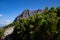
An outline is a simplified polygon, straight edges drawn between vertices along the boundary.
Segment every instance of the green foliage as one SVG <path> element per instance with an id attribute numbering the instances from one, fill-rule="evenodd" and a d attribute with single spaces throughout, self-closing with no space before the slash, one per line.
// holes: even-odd
<path id="1" fill-rule="evenodd" d="M 47 6 L 45 9 L 46 10 L 41 13 L 38 13 L 25 19 L 22 18 L 18 21 L 20 22 L 15 22 L 10 24 L 2 29 L 5 29 L 1 31 L 0 32 L 0 37 L 6 28 L 7 30 L 8 27 L 15 26 L 13 34 L 14 34 L 14 40 L 60 40 L 60 19 L 58 19 L 57 14 L 60 14 L 60 7 L 56 7 L 58 8 L 56 10 L 53 6 L 49 11 L 48 8 Z"/>
<path id="2" fill-rule="evenodd" d="M 60 17 L 60 7 L 58 7 L 56 8 L 57 12 L 57 16 Z"/>
<path id="3" fill-rule="evenodd" d="M 6 29 L 1 28 L 0 31 L 0 37 L 1 39 L 4 35 L 4 30 Z"/>
<path id="4" fill-rule="evenodd" d="M 44 39 L 48 40 L 53 39 L 51 37 L 55 32 L 56 34 L 57 28 L 57 15 L 56 17 L 57 14 L 56 13 L 52 13 L 48 12 L 47 14 L 43 13 L 39 14 L 37 14 L 26 19 L 20 19 L 19 24 L 18 26 L 17 24 L 14 30 L 15 37 L 16 39 L 14 40 L 46 40 Z M 47 35 L 47 36 L 46 37 L 46 35 Z"/>
<path id="5" fill-rule="evenodd" d="M 46 5 L 45 10 L 45 12 L 48 12 L 48 7 Z"/>
<path id="6" fill-rule="evenodd" d="M 56 13 L 56 11 L 54 7 L 51 7 L 51 10 L 50 8 L 49 12 L 54 13 Z"/>

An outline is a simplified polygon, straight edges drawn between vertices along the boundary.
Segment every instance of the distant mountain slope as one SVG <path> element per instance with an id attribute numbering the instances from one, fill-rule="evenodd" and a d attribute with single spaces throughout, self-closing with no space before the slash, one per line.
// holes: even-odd
<path id="1" fill-rule="evenodd" d="M 5 25 L 4 24 L 0 24 L 0 28 L 4 27 Z"/>

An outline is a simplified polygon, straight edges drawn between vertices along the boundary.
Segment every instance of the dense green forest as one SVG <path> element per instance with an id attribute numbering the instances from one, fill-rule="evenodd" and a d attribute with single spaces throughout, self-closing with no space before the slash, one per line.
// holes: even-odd
<path id="1" fill-rule="evenodd" d="M 60 7 L 54 8 L 55 7 L 51 7 L 49 10 L 48 7 L 46 7 L 42 13 L 38 13 L 34 15 L 29 17 L 26 19 L 21 18 L 19 21 L 20 22 L 16 22 L 12 23 L 1 29 L 0 30 L 0 37 L 2 37 L 5 30 L 6 29 L 11 26 L 15 26 L 13 33 L 14 35 L 14 40 L 60 40 Z"/>

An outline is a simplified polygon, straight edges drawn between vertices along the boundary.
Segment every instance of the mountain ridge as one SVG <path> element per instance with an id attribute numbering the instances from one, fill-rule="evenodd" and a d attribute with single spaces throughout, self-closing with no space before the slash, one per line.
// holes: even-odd
<path id="1" fill-rule="evenodd" d="M 43 10 L 40 9 L 31 11 L 27 9 L 25 9 L 21 14 L 17 16 L 13 22 L 19 21 L 21 17 L 22 18 L 28 18 L 28 17 L 36 14 L 37 13 L 41 13 Z"/>

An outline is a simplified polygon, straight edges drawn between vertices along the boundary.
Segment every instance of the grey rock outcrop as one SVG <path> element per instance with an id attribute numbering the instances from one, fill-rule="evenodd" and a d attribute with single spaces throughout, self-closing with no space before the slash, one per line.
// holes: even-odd
<path id="1" fill-rule="evenodd" d="M 10 27 L 6 29 L 4 33 L 4 37 L 5 36 L 12 34 L 14 30 L 14 27 Z"/>
<path id="2" fill-rule="evenodd" d="M 6 40 L 10 40 L 14 39 L 14 33 L 13 35 L 14 27 L 15 26 L 11 27 L 10 27 L 5 30 L 4 35 L 5 38 L 2 39 Z"/>

